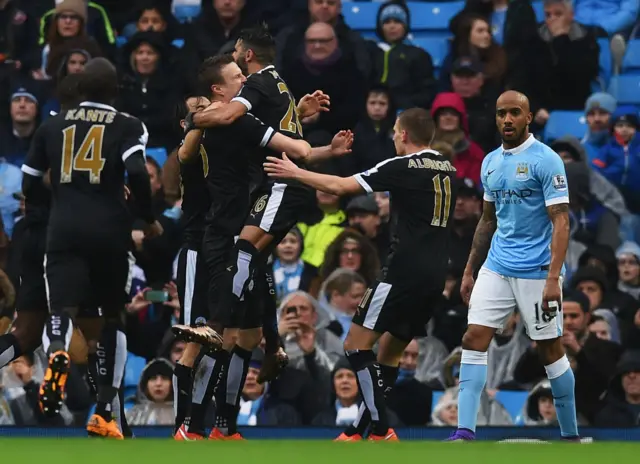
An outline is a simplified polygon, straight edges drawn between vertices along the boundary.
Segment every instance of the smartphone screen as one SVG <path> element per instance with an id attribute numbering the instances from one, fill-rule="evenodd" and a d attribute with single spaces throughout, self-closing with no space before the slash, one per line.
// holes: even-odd
<path id="1" fill-rule="evenodd" d="M 154 303 L 164 303 L 168 301 L 168 292 L 161 290 L 149 290 L 144 293 L 145 300 Z"/>

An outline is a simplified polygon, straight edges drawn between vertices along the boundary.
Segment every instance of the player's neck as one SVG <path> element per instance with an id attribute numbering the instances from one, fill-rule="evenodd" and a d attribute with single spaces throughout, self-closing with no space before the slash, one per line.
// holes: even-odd
<path id="1" fill-rule="evenodd" d="M 249 74 L 249 75 L 254 74 L 262 70 L 268 66 L 269 65 L 264 65 L 260 63 L 256 62 L 250 62 L 252 63 L 247 63 L 247 70 Z"/>
<path id="2" fill-rule="evenodd" d="M 405 154 L 400 156 L 404 156 L 417 153 L 425 150 L 429 149 L 429 145 L 421 145 L 409 143 L 408 142 L 405 146 Z"/>
<path id="3" fill-rule="evenodd" d="M 529 138 L 530 134 L 527 130 L 523 135 L 522 139 L 516 142 L 508 142 L 503 140 L 503 148 L 507 150 L 512 150 L 524 144 Z"/>

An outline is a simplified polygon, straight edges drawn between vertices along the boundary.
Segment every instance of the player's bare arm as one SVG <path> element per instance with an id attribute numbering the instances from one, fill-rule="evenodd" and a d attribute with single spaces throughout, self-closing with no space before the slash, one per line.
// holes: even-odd
<path id="1" fill-rule="evenodd" d="M 337 133 L 332 140 L 332 144 L 325 146 L 312 148 L 310 157 L 306 161 L 307 164 L 316 163 L 324 161 L 333 157 L 343 156 L 352 152 L 351 148 L 354 140 L 354 134 L 348 130 L 344 130 Z"/>
<path id="2" fill-rule="evenodd" d="M 206 110 L 196 113 L 190 113 L 187 120 L 188 122 L 188 127 L 192 125 L 198 128 L 208 128 L 223 125 L 227 125 L 231 124 L 243 115 L 247 113 L 247 108 L 242 102 L 233 101 L 220 107 L 210 106 Z"/>
<path id="3" fill-rule="evenodd" d="M 497 221 L 495 205 L 493 202 L 483 201 L 483 212 L 476 228 L 469 257 L 465 268 L 461 285 L 461 295 L 465 303 L 468 303 L 474 283 L 473 275 L 475 271 L 481 264 L 485 260 L 489 250 L 493 236 L 497 228 Z"/>
<path id="4" fill-rule="evenodd" d="M 294 159 L 308 159 L 312 153 L 312 148 L 306 141 L 293 139 L 283 134 L 276 132 L 267 145 L 268 148 L 278 152 L 283 152 Z"/>
<path id="5" fill-rule="evenodd" d="M 180 147 L 178 151 L 178 156 L 179 160 L 183 163 L 187 163 L 191 162 L 195 160 L 199 157 L 199 150 L 203 132 L 203 131 L 198 129 L 189 132 L 185 135 L 184 142 Z"/>
<path id="6" fill-rule="evenodd" d="M 338 196 L 360 194 L 365 193 L 363 189 L 354 177 L 343 178 L 338 176 L 325 175 L 301 169 L 291 162 L 284 153 L 282 159 L 275 157 L 267 157 L 267 161 L 264 164 L 264 169 L 270 177 L 286 179 L 294 179 L 315 189 Z"/>
<path id="7" fill-rule="evenodd" d="M 543 294 L 543 309 L 552 312 L 556 311 L 561 301 L 561 290 L 560 277 L 568 246 L 570 233 L 569 212 L 569 207 L 568 202 L 547 207 L 547 212 L 553 226 L 551 246 L 551 261 L 549 265 L 549 271 Z"/>

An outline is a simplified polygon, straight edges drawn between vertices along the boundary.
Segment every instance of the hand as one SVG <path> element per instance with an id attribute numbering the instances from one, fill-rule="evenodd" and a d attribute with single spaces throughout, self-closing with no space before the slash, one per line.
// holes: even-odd
<path id="1" fill-rule="evenodd" d="M 288 334 L 296 332 L 299 328 L 299 322 L 297 314 L 293 313 L 289 313 L 291 314 L 286 314 L 282 317 L 280 319 L 278 323 L 278 331 L 281 337 L 283 337 Z"/>
<path id="2" fill-rule="evenodd" d="M 296 341 L 298 345 L 304 354 L 308 354 L 312 353 L 315 349 L 316 332 L 315 328 L 309 325 L 300 323 L 300 327 L 297 333 Z"/>
<path id="3" fill-rule="evenodd" d="M 136 248 L 137 251 L 141 251 L 143 247 L 143 241 L 145 237 L 144 232 L 139 230 L 133 230 L 131 233 L 132 239 Z"/>
<path id="4" fill-rule="evenodd" d="M 640 329 L 640 310 L 639 308 L 635 315 L 634 320 L 634 324 L 636 327 Z"/>
<path id="5" fill-rule="evenodd" d="M 313 94 L 307 94 L 299 100 L 297 108 L 298 116 L 300 118 L 306 118 L 314 115 L 320 112 L 326 112 L 330 111 L 330 97 L 320 90 L 316 90 Z"/>
<path id="6" fill-rule="evenodd" d="M 266 162 L 263 164 L 265 172 L 267 173 L 269 177 L 273 177 L 287 179 L 294 179 L 296 176 L 299 169 L 293 162 L 289 160 L 285 153 L 282 154 L 282 159 L 270 156 L 266 158 Z"/>
<path id="7" fill-rule="evenodd" d="M 557 312 L 560 308 L 561 302 L 561 291 L 559 279 L 555 278 L 547 278 L 543 291 L 542 300 L 542 310 L 549 313 L 553 313 Z"/>
<path id="8" fill-rule="evenodd" d="M 568 15 L 564 15 L 559 17 L 556 17 L 548 22 L 547 25 L 552 36 L 557 37 L 561 35 L 566 35 L 569 33 L 571 25 L 571 19 Z"/>
<path id="9" fill-rule="evenodd" d="M 136 313 L 148 307 L 152 303 L 145 299 L 144 294 L 147 291 L 152 289 L 148 287 L 144 289 L 139 291 L 133 298 L 131 302 L 127 305 L 126 309 L 128 313 Z"/>
<path id="10" fill-rule="evenodd" d="M 181 307 L 176 282 L 171 281 L 164 285 L 163 289 L 168 293 L 169 298 L 165 305 L 173 309 L 174 314 L 177 320 L 180 318 Z"/>
<path id="11" fill-rule="evenodd" d="M 460 291 L 463 302 L 468 306 L 470 298 L 475 282 L 474 278 L 472 274 L 468 274 L 464 273 L 461 283 L 461 287 Z"/>
<path id="12" fill-rule="evenodd" d="M 184 134 L 186 134 L 191 131 L 196 129 L 196 126 L 193 120 L 194 115 L 195 113 L 193 112 L 189 112 L 186 116 L 184 120 L 185 121 L 184 126 Z"/>
<path id="13" fill-rule="evenodd" d="M 352 152 L 351 148 L 354 140 L 354 134 L 349 130 L 342 130 L 336 134 L 332 140 L 331 145 L 331 151 L 333 156 L 342 156 L 348 154 Z"/>
<path id="14" fill-rule="evenodd" d="M 163 228 L 161 224 L 156 220 L 151 224 L 147 224 L 143 232 L 144 232 L 144 237 L 145 239 L 149 239 L 157 237 L 163 234 Z"/>
<path id="15" fill-rule="evenodd" d="M 543 109 L 538 110 L 536 114 L 534 119 L 537 124 L 542 125 L 546 124 L 546 123 L 549 118 L 549 114 L 547 110 L 543 108 Z"/>
<path id="16" fill-rule="evenodd" d="M 11 367 L 14 373 L 19 380 L 25 385 L 29 383 L 32 379 L 32 371 L 31 367 L 27 365 L 23 358 L 19 358 L 11 363 Z"/>
<path id="17" fill-rule="evenodd" d="M 580 352 L 581 347 L 575 336 L 573 332 L 565 331 L 561 338 L 562 343 L 568 353 L 573 356 Z"/>

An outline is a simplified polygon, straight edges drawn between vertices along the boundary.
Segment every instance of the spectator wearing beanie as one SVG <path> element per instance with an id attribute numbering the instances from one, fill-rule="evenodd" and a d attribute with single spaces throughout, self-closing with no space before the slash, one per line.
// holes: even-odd
<path id="1" fill-rule="evenodd" d="M 376 26 L 376 32 L 381 41 L 373 51 L 375 80 L 388 86 L 398 109 L 403 110 L 415 107 L 429 108 L 432 101 L 435 96 L 435 85 L 433 65 L 431 56 L 422 49 L 404 42 L 410 31 L 410 11 L 403 1 L 394 0 L 381 5 L 378 11 Z"/>
<path id="2" fill-rule="evenodd" d="M 611 136 L 609 127 L 611 115 L 613 114 L 617 106 L 617 102 L 615 98 L 609 94 L 604 92 L 595 92 L 587 100 L 585 104 L 585 114 L 588 127 L 588 130 L 581 142 L 587 151 L 589 165 L 597 156 L 600 150 L 609 140 Z"/>
<path id="3" fill-rule="evenodd" d="M 616 256 L 619 275 L 618 289 L 632 296 L 636 299 L 640 299 L 640 246 L 634 242 L 624 242 L 616 251 Z"/>
<path id="4" fill-rule="evenodd" d="M 151 425 L 174 425 L 173 408 L 173 392 L 172 388 L 173 367 L 169 360 L 162 358 L 156 358 L 147 364 L 143 370 L 139 381 L 137 397 L 137 404 L 127 411 L 127 420 L 129 424 L 134 426 Z"/>

